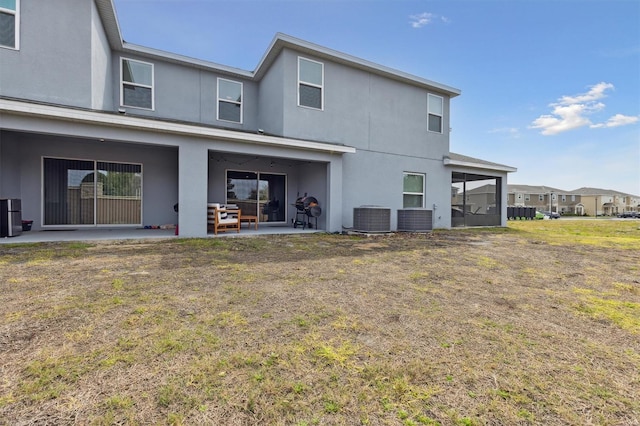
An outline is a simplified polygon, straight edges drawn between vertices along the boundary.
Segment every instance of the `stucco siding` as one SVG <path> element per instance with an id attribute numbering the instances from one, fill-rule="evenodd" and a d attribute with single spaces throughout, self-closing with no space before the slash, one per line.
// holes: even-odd
<path id="1" fill-rule="evenodd" d="M 284 65 L 284 88 L 283 92 L 284 136 L 305 139 L 325 141 L 353 146 L 357 149 L 435 159 L 440 159 L 449 152 L 448 130 L 449 126 L 449 97 L 443 96 L 444 117 L 442 134 L 427 131 L 427 100 L 429 91 L 340 64 L 320 59 L 291 50 L 284 50 L 282 54 Z M 297 91 L 297 76 L 298 56 L 324 63 L 324 109 L 320 110 L 298 106 Z"/>
<path id="2" fill-rule="evenodd" d="M 113 110 L 113 100 L 111 95 L 113 88 L 112 79 L 109 73 L 112 69 L 111 58 L 111 51 L 100 16 L 94 2 L 91 2 L 92 7 L 91 28 L 91 58 L 92 62 L 91 67 L 91 92 L 92 100 L 91 108 L 99 110 Z"/>
<path id="3" fill-rule="evenodd" d="M 127 114 L 141 116 L 182 121 L 242 130 L 257 130 L 258 87 L 255 82 L 226 75 L 195 67 L 190 67 L 149 57 L 132 52 L 114 52 L 112 58 L 112 69 L 113 99 L 114 105 L 124 108 Z M 153 65 L 153 92 L 154 106 L 153 110 L 122 105 L 121 94 L 121 62 L 123 58 L 145 62 Z M 242 123 L 221 120 L 217 120 L 218 84 L 219 78 L 241 83 L 243 91 L 242 102 Z"/>
<path id="4" fill-rule="evenodd" d="M 5 96 L 79 107 L 92 108 L 92 76 L 92 60 L 91 11 L 93 2 L 82 0 L 58 0 L 54 1 L 21 1 L 20 50 L 0 49 L 0 95 Z"/>
<path id="5" fill-rule="evenodd" d="M 284 134 L 283 112 L 284 92 L 284 62 L 283 55 L 280 55 L 273 63 L 267 71 L 259 83 L 258 102 L 258 128 L 263 129 L 266 133 L 281 136 Z"/>
<path id="6" fill-rule="evenodd" d="M 346 228 L 353 226 L 353 208 L 365 205 L 373 205 L 391 208 L 391 229 L 395 229 L 397 224 L 397 210 L 403 208 L 403 173 L 408 172 L 426 174 L 424 207 L 430 209 L 435 206 L 433 228 L 448 228 L 450 223 L 450 197 L 451 173 L 443 166 L 441 161 L 396 155 L 390 155 L 368 151 L 359 151 L 357 155 L 344 155 L 342 222 Z"/>

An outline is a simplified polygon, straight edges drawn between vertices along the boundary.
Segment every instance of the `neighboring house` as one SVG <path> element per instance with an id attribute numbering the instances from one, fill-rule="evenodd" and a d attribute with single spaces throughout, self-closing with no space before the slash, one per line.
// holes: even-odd
<path id="1" fill-rule="evenodd" d="M 585 206 L 585 214 L 592 215 L 600 215 L 611 216 L 626 212 L 640 212 L 640 196 L 622 193 L 617 191 L 595 188 L 583 187 L 570 192 L 579 196 L 583 205 Z"/>
<path id="2" fill-rule="evenodd" d="M 434 229 L 473 223 L 451 219 L 450 187 L 454 185 L 464 191 L 468 182 L 493 182 L 496 201 L 485 223 L 506 226 L 506 175 L 516 169 L 449 152 L 450 100 L 461 93 L 458 89 L 376 64 L 278 33 L 254 71 L 247 71 L 127 43 L 122 38 L 112 0 L 13 0 L 0 2 L 0 13 L 4 27 L 0 34 L 0 198 L 22 198 L 23 218 L 34 220 L 33 230 L 107 226 L 130 227 L 178 222 L 181 236 L 207 236 L 206 211 L 207 202 L 239 203 L 245 215 L 256 215 L 264 226 L 289 226 L 296 213 L 295 200 L 305 194 L 318 198 L 322 211 L 317 227 L 333 233 L 353 226 L 353 209 L 363 205 L 379 205 L 391 209 L 391 228 L 395 230 L 397 210 L 405 208 L 432 209 Z"/>
<path id="3" fill-rule="evenodd" d="M 520 206 L 535 207 L 540 211 L 550 211 L 557 212 L 573 210 L 579 203 L 579 199 L 566 197 L 566 191 L 556 188 L 544 186 L 518 185 L 509 184 L 508 187 L 508 206 Z M 559 202 L 565 199 L 563 206 L 559 208 Z M 565 194 L 564 198 L 561 194 Z"/>
<path id="4" fill-rule="evenodd" d="M 557 212 L 561 214 L 569 214 L 593 216 L 598 215 L 612 216 L 623 212 L 640 211 L 640 197 L 611 190 L 585 187 L 570 191 L 550 187 L 522 185 L 508 185 L 507 201 L 509 206 L 532 206 L 539 210 Z"/>

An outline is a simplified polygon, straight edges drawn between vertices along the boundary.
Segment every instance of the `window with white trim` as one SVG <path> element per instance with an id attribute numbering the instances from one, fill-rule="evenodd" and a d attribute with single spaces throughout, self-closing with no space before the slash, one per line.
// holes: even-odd
<path id="1" fill-rule="evenodd" d="M 322 110 L 323 106 L 324 67 L 323 63 L 300 57 L 298 57 L 298 106 L 307 107 Z"/>
<path id="2" fill-rule="evenodd" d="M 574 202 L 576 201 L 576 197 L 575 195 L 571 195 L 571 201 Z"/>
<path id="3" fill-rule="evenodd" d="M 539 194 L 539 201 L 544 201 L 544 194 Z"/>
<path id="4" fill-rule="evenodd" d="M 234 122 L 238 123 L 242 123 L 243 115 L 242 107 L 243 87 L 242 83 L 221 78 L 217 78 L 218 105 L 217 110 L 217 120 Z"/>
<path id="5" fill-rule="evenodd" d="M 428 130 L 432 132 L 443 133 L 443 98 L 439 96 L 428 94 Z"/>
<path id="6" fill-rule="evenodd" d="M 154 68 L 153 64 L 130 59 L 121 58 L 121 106 L 140 108 L 154 110 L 154 96 L 153 92 L 154 80 Z"/>
<path id="7" fill-rule="evenodd" d="M 566 202 L 566 195 L 562 195 L 561 198 L 562 202 Z"/>
<path id="8" fill-rule="evenodd" d="M 18 50 L 19 48 L 19 32 L 20 20 L 19 16 L 20 0 L 0 0 L 0 47 L 8 48 Z"/>
<path id="9" fill-rule="evenodd" d="M 425 188 L 425 175 L 419 173 L 403 172 L 403 208 L 424 208 Z"/>

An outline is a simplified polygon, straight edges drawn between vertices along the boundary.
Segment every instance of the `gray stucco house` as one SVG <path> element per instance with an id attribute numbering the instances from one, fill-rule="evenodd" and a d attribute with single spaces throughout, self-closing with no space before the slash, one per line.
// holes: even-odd
<path id="1" fill-rule="evenodd" d="M 213 202 L 241 204 L 244 214 L 256 214 L 262 226 L 290 226 L 296 214 L 295 200 L 307 193 L 318 199 L 322 208 L 317 227 L 333 233 L 353 226 L 353 209 L 366 204 L 390 208 L 392 231 L 396 226 L 397 211 L 408 207 L 431 210 L 434 229 L 466 223 L 452 220 L 452 189 L 464 192 L 467 185 L 477 181 L 495 183 L 497 199 L 490 218 L 481 223 L 506 226 L 506 178 L 515 168 L 449 153 L 450 100 L 460 94 L 460 90 L 278 33 L 252 72 L 126 43 L 122 38 L 112 0 L 0 0 L 0 176 L 0 198 L 21 198 L 23 217 L 34 220 L 33 230 L 110 226 L 134 227 L 178 222 L 182 237 L 207 236 L 206 206 Z M 179 215 L 172 207 L 179 202 Z"/>

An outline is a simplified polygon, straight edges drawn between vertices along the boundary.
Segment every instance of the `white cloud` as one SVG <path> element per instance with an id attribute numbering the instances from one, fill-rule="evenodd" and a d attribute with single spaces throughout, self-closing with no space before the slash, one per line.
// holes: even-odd
<path id="1" fill-rule="evenodd" d="M 553 135 L 592 124 L 590 120 L 583 115 L 605 108 L 603 103 L 595 103 L 591 105 L 585 104 L 562 105 L 556 104 L 555 105 L 551 115 L 545 115 L 541 116 L 535 120 L 530 127 L 542 129 L 542 135 Z"/>
<path id="2" fill-rule="evenodd" d="M 421 28 L 425 26 L 434 22 L 434 20 L 439 20 L 444 23 L 450 23 L 451 21 L 450 19 L 444 16 L 440 16 L 432 13 L 426 12 L 410 16 L 410 23 L 413 28 Z"/>
<path id="3" fill-rule="evenodd" d="M 595 124 L 590 126 L 592 128 L 605 128 L 616 127 L 626 125 L 633 124 L 640 121 L 640 117 L 634 116 L 626 116 L 622 114 L 616 114 L 607 121 L 608 122 Z"/>
<path id="4" fill-rule="evenodd" d="M 621 114 L 617 114 L 612 117 L 605 123 L 594 124 L 587 116 L 604 109 L 606 104 L 597 101 L 606 97 L 606 90 L 614 90 L 614 86 L 610 83 L 601 82 L 589 88 L 588 92 L 572 96 L 563 96 L 555 103 L 549 105 L 552 109 L 551 114 L 542 115 L 533 121 L 529 127 L 535 129 L 541 129 L 541 134 L 546 135 L 553 135 L 586 126 L 593 128 L 615 127 L 625 125 L 632 124 L 640 120 L 640 117 L 626 116 Z"/>
<path id="5" fill-rule="evenodd" d="M 434 15 L 430 13 L 425 12 L 417 15 L 411 15 L 410 18 L 410 22 L 412 27 L 415 28 L 419 28 L 423 27 L 432 22 Z"/>
<path id="6" fill-rule="evenodd" d="M 520 137 L 520 133 L 518 128 L 509 127 L 505 127 L 503 128 L 496 128 L 489 131 L 489 133 L 496 134 L 506 134 L 509 136 L 513 138 L 518 138 Z"/>
<path id="7" fill-rule="evenodd" d="M 566 105 L 570 105 L 579 103 L 583 103 L 592 102 L 606 97 L 604 92 L 608 89 L 614 90 L 614 86 L 609 83 L 601 82 L 591 87 L 587 93 L 574 96 L 564 96 L 559 99 L 559 104 Z"/>

